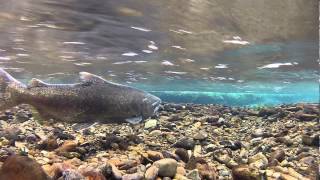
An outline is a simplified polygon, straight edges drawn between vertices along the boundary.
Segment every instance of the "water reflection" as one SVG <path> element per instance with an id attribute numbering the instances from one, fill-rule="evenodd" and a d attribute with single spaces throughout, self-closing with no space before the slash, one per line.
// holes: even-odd
<path id="1" fill-rule="evenodd" d="M 311 81 L 317 84 L 318 54 L 318 1 L 314 0 L 262 0 L 258 1 L 246 0 L 191 0 L 187 1 L 167 0 L 111 1 L 93 0 L 89 1 L 77 0 L 56 1 L 52 0 L 36 0 L 14 1 L 0 0 L 0 60 L 1 66 L 6 68 L 21 79 L 25 79 L 34 76 L 52 81 L 72 81 L 76 79 L 76 73 L 80 71 L 88 71 L 103 75 L 111 80 L 123 83 L 137 83 L 154 85 L 159 84 L 166 86 L 167 80 L 196 80 L 237 84 L 245 82 L 257 82 L 272 81 L 286 83 L 293 83 L 299 81 Z"/>

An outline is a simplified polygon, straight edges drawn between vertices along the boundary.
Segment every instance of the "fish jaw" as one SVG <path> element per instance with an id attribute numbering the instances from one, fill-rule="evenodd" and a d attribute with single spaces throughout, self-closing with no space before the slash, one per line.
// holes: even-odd
<path id="1" fill-rule="evenodd" d="M 161 99 L 158 98 L 152 105 L 153 109 L 153 113 L 154 115 L 157 114 L 159 109 L 160 109 L 161 103 Z"/>
<path id="2" fill-rule="evenodd" d="M 160 108 L 161 104 L 161 99 L 153 95 L 148 93 L 149 94 L 146 94 L 143 100 L 144 102 L 143 113 L 144 119 L 146 119 L 152 116 L 157 115 L 157 113 Z"/>

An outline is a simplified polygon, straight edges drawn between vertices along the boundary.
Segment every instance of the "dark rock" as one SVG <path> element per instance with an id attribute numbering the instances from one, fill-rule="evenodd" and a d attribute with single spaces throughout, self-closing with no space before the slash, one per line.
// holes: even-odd
<path id="1" fill-rule="evenodd" d="M 10 110 L 6 110 L 5 113 L 5 115 L 10 116 L 10 115 L 13 116 L 15 114 Z"/>
<path id="2" fill-rule="evenodd" d="M 319 135 L 315 135 L 311 136 L 307 135 L 302 135 L 302 143 L 309 146 L 319 146 Z"/>
<path id="3" fill-rule="evenodd" d="M 7 128 L 2 131 L 0 131 L 0 137 L 4 137 L 10 141 L 14 141 L 19 140 L 19 135 L 21 134 L 21 130 L 19 128 L 13 127 L 9 127 L 11 128 Z"/>
<path id="4" fill-rule="evenodd" d="M 285 153 L 282 149 L 278 149 L 271 153 L 269 160 L 269 162 L 273 162 L 271 161 L 276 160 L 279 162 L 282 162 L 285 158 Z"/>
<path id="5" fill-rule="evenodd" d="M 183 138 L 179 140 L 173 145 L 173 147 L 182 148 L 189 150 L 193 149 L 195 145 L 195 141 L 191 138 Z"/>
<path id="6" fill-rule="evenodd" d="M 209 124 L 216 123 L 217 123 L 219 119 L 219 116 L 217 115 L 215 116 L 210 116 L 206 117 L 206 122 L 211 123 Z"/>
<path id="7" fill-rule="evenodd" d="M 178 126 L 174 123 L 167 122 L 169 123 L 165 123 L 164 122 L 163 127 L 167 128 L 172 131 L 176 129 L 177 127 Z"/>
<path id="8" fill-rule="evenodd" d="M 55 128 L 53 131 L 54 136 L 55 136 L 60 139 L 63 140 L 67 140 L 71 139 L 72 140 L 76 138 L 72 135 L 63 131 L 63 130 L 59 128 Z"/>
<path id="9" fill-rule="evenodd" d="M 175 151 L 175 154 L 178 155 L 181 160 L 186 163 L 189 161 L 189 157 L 188 152 L 186 149 L 181 148 L 177 148 Z"/>
<path id="10" fill-rule="evenodd" d="M 319 108 L 320 110 L 319 104 L 315 105 L 309 104 L 304 104 L 303 107 L 303 112 L 309 114 L 318 114 L 319 116 Z"/>
<path id="11" fill-rule="evenodd" d="M 167 120 L 168 121 L 179 121 L 183 119 L 183 118 L 178 115 L 174 115 L 170 116 Z"/>
<path id="12" fill-rule="evenodd" d="M 297 111 L 299 112 L 295 113 L 295 117 L 300 120 L 303 121 L 311 121 L 317 119 L 319 119 L 319 115 L 317 114 L 308 114 L 301 112 L 303 111 Z"/>
<path id="13" fill-rule="evenodd" d="M 36 145 L 36 148 L 42 150 L 46 150 L 50 151 L 54 150 L 59 147 L 59 146 L 56 139 L 54 138 L 56 137 L 50 136 L 48 138 L 40 142 Z"/>
<path id="14" fill-rule="evenodd" d="M 91 130 L 88 128 L 87 128 L 82 131 L 83 135 L 91 135 Z"/>
<path id="15" fill-rule="evenodd" d="M 19 110 L 15 115 L 15 121 L 20 122 L 21 123 L 29 120 L 30 118 L 27 112 L 22 110 Z"/>
<path id="16" fill-rule="evenodd" d="M 262 117 L 270 116 L 277 113 L 278 112 L 274 109 L 264 108 L 259 111 L 259 116 Z"/>
<path id="17" fill-rule="evenodd" d="M 126 136 L 127 141 L 131 144 L 139 144 L 143 142 L 143 139 L 137 135 L 135 134 L 130 134 Z"/>
<path id="18" fill-rule="evenodd" d="M 243 144 L 239 141 L 231 142 L 233 141 L 222 141 L 221 140 L 220 145 L 222 145 L 226 148 L 230 148 L 232 150 L 236 150 L 241 149 L 242 145 Z"/>
<path id="19" fill-rule="evenodd" d="M 40 140 L 40 136 L 39 138 L 38 136 L 34 134 L 31 134 L 26 137 L 26 141 L 29 143 L 34 143 Z"/>
<path id="20" fill-rule="evenodd" d="M 179 156 L 168 151 L 162 151 L 162 154 L 164 158 L 169 158 L 177 160 L 175 161 L 180 161 L 181 159 Z"/>
<path id="21" fill-rule="evenodd" d="M 103 168 L 102 166 L 101 172 L 105 177 L 107 179 L 111 179 L 120 180 L 122 179 L 122 175 L 120 171 L 112 164 L 108 163 L 107 163 L 106 164 Z"/>
<path id="22" fill-rule="evenodd" d="M 122 150 L 126 150 L 127 149 L 129 145 L 127 141 L 123 138 L 122 137 L 111 134 L 107 134 L 106 137 L 101 140 L 102 141 L 101 144 L 103 149 L 111 149 L 113 144 L 117 144 L 118 146 L 116 147 Z"/>

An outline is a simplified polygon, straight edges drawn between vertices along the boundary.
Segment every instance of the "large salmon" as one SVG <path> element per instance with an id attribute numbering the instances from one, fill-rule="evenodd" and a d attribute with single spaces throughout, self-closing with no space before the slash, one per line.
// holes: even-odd
<path id="1" fill-rule="evenodd" d="M 110 82 L 99 76 L 85 72 L 79 72 L 80 76 L 81 82 L 73 84 L 49 84 L 37 79 L 32 79 L 28 85 L 25 85 L 14 78 L 8 73 L 0 68 L 0 91 L 1 95 L 0 102 L 0 111 L 23 103 L 33 105 L 44 119 L 51 118 L 66 122 L 93 122 L 97 121 L 102 122 L 126 121 L 132 123 L 137 123 L 144 119 L 154 115 L 158 111 L 161 101 L 159 98 L 144 91 L 131 87 Z"/>

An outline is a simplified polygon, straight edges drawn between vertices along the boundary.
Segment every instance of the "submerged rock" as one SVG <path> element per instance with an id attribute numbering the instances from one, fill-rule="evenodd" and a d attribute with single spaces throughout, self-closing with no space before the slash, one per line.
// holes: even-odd
<path id="1" fill-rule="evenodd" d="M 50 179 L 39 164 L 36 161 L 25 156 L 18 156 L 14 155 L 9 157 L 8 157 L 2 166 L 0 170 L 0 179 L 3 180 L 32 180 L 48 180 Z"/>
<path id="2" fill-rule="evenodd" d="M 152 129 L 156 128 L 157 124 L 157 120 L 156 119 L 152 119 L 147 121 L 146 120 L 144 128 L 147 129 Z"/>
<path id="3" fill-rule="evenodd" d="M 260 152 L 260 153 L 257 154 L 251 157 L 249 157 L 248 161 L 250 165 L 259 169 L 264 169 L 266 168 L 268 164 L 268 160 L 264 154 Z"/>
<path id="4" fill-rule="evenodd" d="M 173 146 L 179 148 L 183 148 L 189 150 L 193 149 L 195 145 L 195 141 L 191 138 L 186 138 L 188 137 L 184 138 L 183 138 L 177 141 Z"/>
<path id="5" fill-rule="evenodd" d="M 175 150 L 175 154 L 177 154 L 182 161 L 186 163 L 189 161 L 189 155 L 187 150 L 182 148 L 178 148 Z"/>
<path id="6" fill-rule="evenodd" d="M 115 165 L 114 165 L 110 163 L 106 163 L 101 170 L 101 172 L 107 179 L 111 179 L 120 180 L 122 179 L 122 174 Z"/>
<path id="7" fill-rule="evenodd" d="M 232 176 L 234 180 L 261 180 L 263 177 L 256 168 L 250 167 L 247 165 L 241 165 L 234 167 L 232 170 Z"/>
<path id="8" fill-rule="evenodd" d="M 148 180 L 152 180 L 156 179 L 156 176 L 157 178 L 159 172 L 159 168 L 157 166 L 153 165 L 154 166 L 149 167 L 145 173 L 145 179 Z"/>
<path id="9" fill-rule="evenodd" d="M 307 135 L 303 135 L 302 138 L 302 143 L 309 146 L 319 146 L 319 135 L 312 135 L 314 136 Z"/>
<path id="10" fill-rule="evenodd" d="M 155 162 L 154 163 L 153 165 L 158 168 L 159 168 L 158 175 L 164 177 L 174 177 L 176 173 L 177 169 L 177 161 L 173 159 L 166 158 Z"/>
<path id="11" fill-rule="evenodd" d="M 201 180 L 199 172 L 196 168 L 195 170 L 190 171 L 187 175 L 186 177 L 192 180 Z"/>
<path id="12" fill-rule="evenodd" d="M 278 149 L 271 153 L 269 160 L 269 162 L 271 162 L 275 160 L 280 161 L 278 162 L 282 162 L 285 158 L 285 154 L 284 150 L 280 149 Z"/>
<path id="13" fill-rule="evenodd" d="M 41 150 L 46 150 L 50 151 L 54 150 L 59 147 L 58 142 L 57 144 L 57 139 L 54 137 L 53 136 L 49 136 L 47 139 L 43 140 L 37 144 L 37 148 Z"/>

